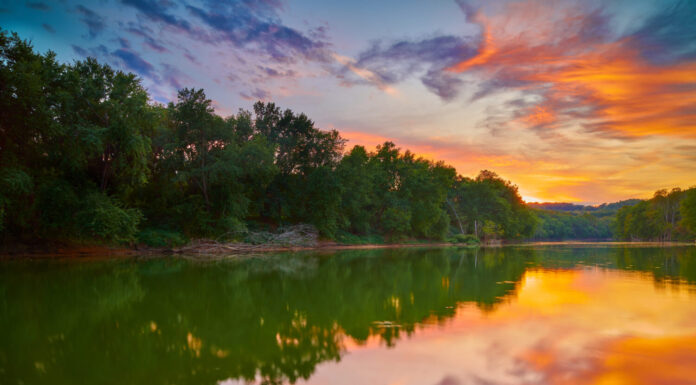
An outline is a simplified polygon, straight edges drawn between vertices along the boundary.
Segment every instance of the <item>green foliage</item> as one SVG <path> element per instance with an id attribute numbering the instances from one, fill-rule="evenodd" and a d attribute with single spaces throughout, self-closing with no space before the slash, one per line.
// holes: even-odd
<path id="1" fill-rule="evenodd" d="M 87 240 L 94 239 L 118 243 L 131 243 L 135 241 L 138 225 L 142 219 L 142 215 L 139 210 L 131 208 L 123 208 L 116 202 L 107 196 L 97 191 L 86 196 L 81 203 L 81 209 L 75 213 L 75 222 L 77 223 L 79 234 L 82 238 Z"/>
<path id="2" fill-rule="evenodd" d="M 448 238 L 448 242 L 453 243 L 461 243 L 469 245 L 478 245 L 482 242 L 475 235 L 471 234 L 456 234 Z"/>
<path id="3" fill-rule="evenodd" d="M 23 171 L 18 169 L 8 167 L 0 170 L 0 233 L 3 229 L 6 221 L 6 216 L 14 219 L 15 223 L 21 223 L 26 220 L 22 214 L 26 211 L 27 198 L 32 192 L 34 187 L 32 177 Z"/>
<path id="4" fill-rule="evenodd" d="M 147 228 L 138 232 L 137 237 L 137 241 L 138 243 L 153 247 L 175 247 L 184 245 L 189 241 L 181 233 L 168 230 Z"/>
<path id="5" fill-rule="evenodd" d="M 411 219 L 411 212 L 407 209 L 396 207 L 389 207 L 383 212 L 381 219 L 381 225 L 384 232 L 394 239 L 400 239 L 405 238 L 409 230 Z"/>
<path id="6" fill-rule="evenodd" d="M 345 140 L 334 130 L 319 130 L 305 114 L 282 109 L 273 103 L 256 102 L 252 111 L 242 111 L 225 118 L 216 114 L 203 89 L 180 89 L 177 100 L 165 106 L 153 103 L 135 75 L 118 71 L 91 58 L 66 65 L 56 62 L 54 53 L 39 54 L 16 35 L 0 31 L 0 229 L 4 239 L 24 241 L 45 240 L 115 243 L 139 242 L 156 246 L 177 245 L 190 238 L 205 237 L 228 240 L 241 238 L 251 223 L 272 231 L 289 225 L 308 224 L 317 229 L 322 237 L 353 241 L 445 240 L 452 228 L 486 238 L 519 238 L 532 233 L 536 219 L 523 204 L 515 186 L 484 170 L 475 180 L 457 176 L 455 169 L 443 163 L 426 160 L 387 141 L 371 152 L 358 145 L 344 155 Z"/>
<path id="7" fill-rule="evenodd" d="M 336 232 L 335 240 L 343 244 L 357 245 L 374 244 L 384 244 L 385 240 L 383 236 L 378 234 L 362 235 L 358 235 L 345 231 L 340 230 Z"/>
<path id="8" fill-rule="evenodd" d="M 153 123 L 147 94 L 134 75 L 116 71 L 91 59 L 69 65 L 58 64 L 52 52 L 42 55 L 34 53 L 31 45 L 16 35 L 0 31 L 0 163 L 0 182 L 3 186 L 0 201 L 3 236 L 21 239 L 51 238 L 76 239 L 95 238 L 109 242 L 131 242 L 140 217 L 139 211 L 127 207 L 131 193 L 148 179 L 147 160 L 151 153 L 149 137 Z"/>
<path id="9" fill-rule="evenodd" d="M 624 206 L 616 213 L 615 230 L 616 238 L 621 240 L 638 241 L 666 241 L 693 240 L 696 236 L 696 229 L 693 225 L 695 193 L 695 187 L 685 191 L 675 188 L 670 191 L 664 190 L 658 190 L 650 200 L 642 201 L 632 206 Z"/>
<path id="10" fill-rule="evenodd" d="M 696 188 L 691 188 L 685 192 L 683 200 L 681 202 L 680 210 L 682 218 L 682 225 L 686 228 L 693 233 L 696 233 Z"/>
<path id="11" fill-rule="evenodd" d="M 534 210 L 534 213 L 538 219 L 539 224 L 534 234 L 533 239 L 538 240 L 607 240 L 613 238 L 613 233 L 611 228 L 611 224 L 613 217 L 608 216 L 604 217 L 600 217 L 593 213 L 585 212 L 563 212 L 543 210 Z"/>
<path id="12" fill-rule="evenodd" d="M 537 219 L 523 202 L 516 186 L 504 180 L 491 171 L 483 170 L 475 179 L 459 178 L 450 193 L 449 202 L 454 214 L 451 225 L 477 238 L 514 239 L 529 237 L 533 234 L 537 223 Z"/>
<path id="13" fill-rule="evenodd" d="M 532 239 L 537 240 L 552 240 L 556 241 L 569 240 L 608 240 L 616 238 L 616 216 L 622 207 L 634 205 L 642 201 L 637 199 L 631 199 L 622 201 L 594 206 L 586 206 L 567 203 L 528 203 L 532 209 L 539 222 Z"/>

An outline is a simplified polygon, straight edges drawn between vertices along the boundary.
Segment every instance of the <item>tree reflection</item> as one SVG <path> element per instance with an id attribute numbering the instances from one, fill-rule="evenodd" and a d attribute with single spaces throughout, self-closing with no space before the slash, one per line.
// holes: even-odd
<path id="1" fill-rule="evenodd" d="M 424 322 L 443 322 L 452 317 L 460 304 L 471 303 L 486 311 L 494 311 L 501 301 L 514 295 L 527 267 L 562 268 L 582 263 L 652 272 L 656 279 L 695 281 L 695 257 L 692 249 L 579 249 L 551 250 L 528 248 L 508 248 L 483 250 L 451 249 L 371 250 L 258 256 L 202 262 L 173 258 L 57 262 L 6 261 L 0 265 L 0 383 L 92 383 L 213 384 L 225 379 L 258 380 L 268 384 L 309 378 L 320 361 L 340 360 L 346 337 L 359 344 L 376 337 L 390 347 L 413 332 Z"/>

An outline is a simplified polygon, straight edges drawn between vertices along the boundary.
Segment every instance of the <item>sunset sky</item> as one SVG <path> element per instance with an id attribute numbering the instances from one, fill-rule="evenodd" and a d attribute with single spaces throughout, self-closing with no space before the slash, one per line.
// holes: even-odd
<path id="1" fill-rule="evenodd" d="M 696 186 L 696 0 L 616 1 L 462 1 L 208 0 L 88 0 L 20 1 L 0 2 L 0 26 L 32 41 L 38 51 L 54 50 L 61 61 L 70 62 L 91 56 L 120 69 L 138 74 L 156 102 L 170 102 L 180 87 L 204 88 L 221 116 L 235 113 L 239 108 L 250 109 L 255 100 L 267 100 L 310 116 L 319 128 L 336 129 L 353 144 L 373 146 L 388 139 L 427 158 L 446 161 L 467 177 L 487 168 L 516 183 L 526 200 L 596 203 L 648 197 L 659 188 Z"/>

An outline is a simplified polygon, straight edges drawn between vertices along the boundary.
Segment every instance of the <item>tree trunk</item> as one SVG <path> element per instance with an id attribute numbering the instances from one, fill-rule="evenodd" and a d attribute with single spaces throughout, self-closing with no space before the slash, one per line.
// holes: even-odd
<path id="1" fill-rule="evenodd" d="M 449 200 L 446 200 L 448 204 L 453 212 L 458 223 L 460 229 L 460 233 L 464 235 L 464 231 L 462 223 L 459 217 L 457 212 L 452 204 Z"/>

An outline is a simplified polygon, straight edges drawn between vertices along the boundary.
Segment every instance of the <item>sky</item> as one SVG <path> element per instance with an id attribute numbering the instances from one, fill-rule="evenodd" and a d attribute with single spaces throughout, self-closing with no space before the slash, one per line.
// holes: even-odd
<path id="1" fill-rule="evenodd" d="M 387 140 L 426 158 L 448 162 L 464 176 L 475 176 L 481 169 L 489 169 L 518 185 L 526 201 L 575 202 L 589 204 L 650 197 L 657 189 L 696 186 L 696 0 L 520 1 L 438 0 L 434 1 L 238 0 L 76 0 L 30 1 L 0 1 L 0 27 L 31 41 L 38 52 L 55 51 L 59 60 L 68 63 L 91 56 L 118 69 L 138 74 L 154 101 L 164 103 L 175 100 L 177 89 L 187 87 L 204 88 L 220 115 L 227 116 L 263 100 L 309 115 L 321 129 L 337 129 L 348 141 L 348 149 L 357 143 L 372 148 Z"/>

